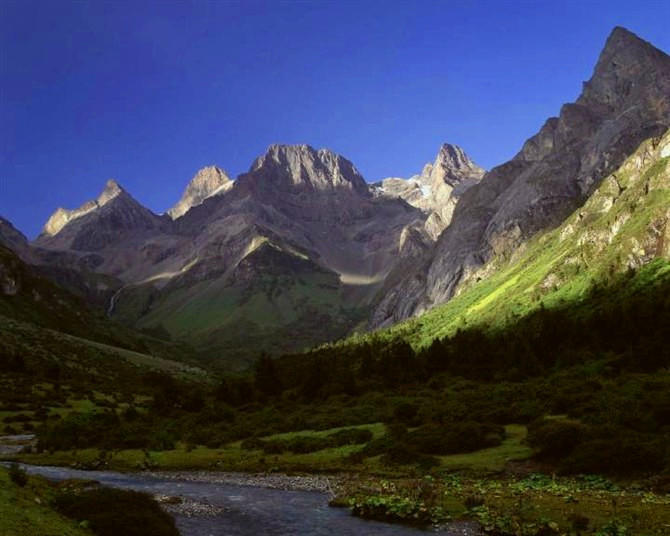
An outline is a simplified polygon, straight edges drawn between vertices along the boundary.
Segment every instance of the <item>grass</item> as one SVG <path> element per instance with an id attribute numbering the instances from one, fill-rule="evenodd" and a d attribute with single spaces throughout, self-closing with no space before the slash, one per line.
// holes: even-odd
<path id="1" fill-rule="evenodd" d="M 6 469 L 0 467 L 0 536 L 91 536 L 91 532 L 80 526 L 75 522 L 60 515 L 48 506 L 48 486 L 43 479 L 36 477 L 30 477 L 27 485 L 21 488 L 13 484 L 10 480 Z"/>
<path id="2" fill-rule="evenodd" d="M 670 500 L 669 496 L 631 490 L 621 490 L 604 480 L 596 478 L 555 478 L 536 473 L 524 478 L 506 477 L 479 479 L 452 473 L 432 478 L 384 480 L 372 479 L 348 482 L 340 489 L 338 504 L 373 505 L 376 519 L 397 519 L 407 512 L 417 512 L 425 518 L 435 518 L 443 520 L 476 519 L 492 533 L 504 535 L 539 534 L 580 534 L 572 529 L 572 521 L 577 515 L 587 519 L 589 530 L 581 533 L 608 535 L 647 535 L 666 534 L 670 525 Z M 597 532 L 613 522 L 623 529 L 618 532 Z M 465 505 L 476 496 L 480 505 L 469 510 Z M 413 523 L 413 515 L 403 521 Z"/>
<path id="3" fill-rule="evenodd" d="M 373 438 L 381 437 L 385 432 L 385 425 L 382 423 L 370 424 L 340 427 L 317 431 L 313 430 L 306 430 L 291 432 L 276 434 L 263 437 L 263 439 L 268 440 L 291 439 L 297 436 L 314 437 L 325 437 L 346 429 L 366 429 L 373 433 Z"/>
<path id="4" fill-rule="evenodd" d="M 90 346 L 115 355 L 124 359 L 130 363 L 136 365 L 152 370 L 182 375 L 187 377 L 192 376 L 200 377 L 206 374 L 204 370 L 184 363 L 120 348 L 113 347 L 105 344 L 92 341 L 86 341 Z"/>
<path id="5" fill-rule="evenodd" d="M 236 471 L 261 471 L 338 472 L 363 471 L 373 474 L 408 474 L 407 468 L 390 468 L 381 464 L 379 457 L 368 458 L 362 465 L 354 466 L 346 458 L 352 453 L 362 449 L 362 445 L 347 445 L 304 454 L 285 453 L 268 455 L 259 450 L 249 451 L 241 449 L 239 441 L 217 449 L 203 447 L 189 448 L 183 445 L 178 449 L 147 453 L 138 449 L 115 451 L 109 459 L 109 469 L 131 471 L 143 468 L 148 464 L 162 470 L 205 470 L 210 469 Z M 469 453 L 439 457 L 441 469 L 470 471 L 476 474 L 501 472 L 509 460 L 524 460 L 530 456 L 530 449 L 522 443 L 526 434 L 525 426 L 512 424 L 506 427 L 507 437 L 500 446 Z M 78 464 L 85 467 L 99 458 L 101 452 L 97 449 L 81 449 L 83 450 L 35 454 L 22 454 L 17 458 L 26 463 L 41 465 L 65 465 Z M 289 439 L 299 436 L 324 437 L 346 428 L 369 429 L 376 439 L 386 433 L 383 423 L 334 428 L 320 431 L 306 430 L 272 435 L 261 438 L 265 440 L 278 439 Z"/>
<path id="6" fill-rule="evenodd" d="M 197 447 L 147 453 L 141 450 L 126 450 L 108 453 L 109 469 L 131 471 L 140 469 L 163 470 L 217 470 L 251 472 L 355 473 L 357 478 L 342 480 L 338 501 L 345 504 L 349 498 L 362 497 L 403 497 L 411 501 L 437 500 L 442 513 L 452 519 L 468 517 L 487 522 L 514 523 L 531 525 L 550 520 L 567 533 L 570 529 L 570 515 L 578 514 L 588 517 L 591 529 L 601 528 L 615 518 L 627 527 L 631 534 L 649 535 L 663 533 L 670 525 L 670 496 L 632 489 L 620 489 L 597 476 L 590 479 L 542 477 L 521 479 L 509 476 L 504 471 L 509 461 L 527 460 L 532 452 L 524 443 L 527 431 L 524 425 L 510 424 L 505 427 L 506 437 L 501 445 L 469 453 L 439 457 L 440 465 L 432 469 L 430 477 L 416 478 L 422 474 L 413 467 L 387 467 L 381 464 L 379 457 L 367 458 L 363 464 L 353 465 L 347 459 L 348 455 L 360 449 L 362 445 L 350 445 L 304 454 L 285 453 L 267 456 L 261 451 L 243 451 L 238 442 L 216 449 Z M 24 463 L 83 467 L 101 457 L 98 448 L 77 451 L 18 455 Z M 299 436 L 321 437 L 340 431 L 342 427 L 319 431 L 305 430 L 268 436 L 262 439 L 289 439 Z M 465 506 L 466 499 L 477 495 L 485 502 L 482 508 L 468 512 Z M 355 426 L 370 430 L 377 438 L 386 431 L 382 423 Z"/>
<path id="7" fill-rule="evenodd" d="M 531 457 L 531 449 L 523 443 L 527 433 L 526 426 L 513 424 L 505 427 L 506 437 L 500 446 L 468 453 L 443 456 L 439 457 L 442 467 L 451 470 L 465 470 L 475 472 L 502 472 L 509 461 L 522 461 Z"/>
<path id="8" fill-rule="evenodd" d="M 122 371 L 137 372 L 137 368 L 165 372 L 188 378 L 202 379 L 205 374 L 204 370 L 181 362 L 138 352 L 87 339 L 0 316 L 0 335 L 7 344 L 8 349 L 25 355 L 26 359 L 55 362 L 63 366 L 79 370 L 83 367 L 90 368 L 95 375 L 114 375 Z"/>

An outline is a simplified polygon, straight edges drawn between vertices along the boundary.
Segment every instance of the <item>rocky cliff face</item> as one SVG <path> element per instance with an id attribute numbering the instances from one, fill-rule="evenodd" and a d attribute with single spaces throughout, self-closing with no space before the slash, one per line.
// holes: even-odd
<path id="1" fill-rule="evenodd" d="M 493 257 L 510 255 L 537 231 L 554 227 L 583 202 L 605 176 L 617 168 L 644 140 L 663 133 L 670 125 L 670 57 L 623 28 L 616 28 L 609 37 L 591 78 L 575 103 L 563 105 L 559 117 L 549 119 L 538 133 L 526 142 L 520 152 L 510 161 L 495 168 L 463 195 L 454 212 L 451 223 L 440 237 L 432 253 L 385 296 L 374 312 L 370 324 L 375 327 L 386 325 L 422 312 L 449 299 L 463 283 L 486 275 L 486 265 Z"/>
<path id="2" fill-rule="evenodd" d="M 423 211 L 428 215 L 425 228 L 430 237 L 435 240 L 450 222 L 457 202 L 466 191 L 480 181 L 485 171 L 473 162 L 460 147 L 448 144 L 443 144 L 433 164 L 426 164 L 421 173 L 408 179 L 389 178 L 374 184 L 373 189 L 376 195 L 403 199 L 411 205 Z"/>
<path id="3" fill-rule="evenodd" d="M 200 263 L 215 257 L 220 269 L 236 261 L 227 245 L 239 242 L 239 237 L 246 234 L 278 240 L 304 253 L 325 268 L 340 274 L 343 284 L 366 285 L 379 283 L 392 267 L 400 249 L 400 237 L 404 229 L 415 225 L 421 227 L 426 217 L 423 213 L 397 199 L 378 198 L 373 196 L 367 184 L 351 162 L 328 150 L 316 150 L 308 146 L 275 146 L 269 147 L 266 154 L 256 159 L 248 172 L 238 177 L 234 186 L 224 198 L 211 199 L 192 210 L 177 222 L 179 235 L 192 237 Z"/>
<path id="4" fill-rule="evenodd" d="M 321 196 L 334 194 L 338 196 L 350 193 L 366 197 L 370 195 L 366 182 L 351 162 L 327 149 L 316 150 L 307 145 L 272 145 L 264 155 L 256 159 L 247 174 L 240 177 L 242 184 L 255 192 L 307 192 Z"/>
<path id="5" fill-rule="evenodd" d="M 210 166 L 202 169 L 197 173 L 189 183 L 178 203 L 168 210 L 167 213 L 172 219 L 176 219 L 180 217 L 193 207 L 201 204 L 206 199 L 215 196 L 223 194 L 232 188 L 233 182 L 226 172 L 215 166 Z"/>

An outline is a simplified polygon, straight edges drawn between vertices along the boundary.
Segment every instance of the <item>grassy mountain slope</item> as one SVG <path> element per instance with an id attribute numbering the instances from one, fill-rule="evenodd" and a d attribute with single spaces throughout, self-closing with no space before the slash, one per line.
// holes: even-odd
<path id="1" fill-rule="evenodd" d="M 494 328 L 503 326 L 542 307 L 550 309 L 569 303 L 585 302 L 594 287 L 605 287 L 619 274 L 638 271 L 634 283 L 642 289 L 653 280 L 670 278 L 670 133 L 660 138 L 648 140 L 614 173 L 607 177 L 587 202 L 556 229 L 536 237 L 508 258 L 496 258 L 480 271 L 481 281 L 462 288 L 450 302 L 419 317 L 373 335 L 388 338 L 403 337 L 417 347 L 429 344 L 434 338 L 452 334 L 459 328 L 478 325 Z M 363 335 L 352 340 L 366 340 L 372 335 Z M 651 263 L 646 270 L 640 269 Z"/>
<path id="2" fill-rule="evenodd" d="M 148 337 L 112 322 L 100 313 L 87 307 L 81 299 L 43 277 L 31 266 L 23 262 L 10 250 L 0 247 L 0 408 L 1 428 L 7 432 L 28 431 L 49 415 L 58 415 L 72 411 L 96 409 L 140 402 L 151 395 L 153 388 L 148 381 L 152 374 L 170 375 L 184 381 L 201 383 L 206 382 L 206 373 L 201 369 L 178 360 L 188 356 L 179 346 Z"/>
<path id="3" fill-rule="evenodd" d="M 247 364 L 262 352 L 280 353 L 300 350 L 318 341 L 337 339 L 347 333 L 359 318 L 355 310 L 347 306 L 341 295 L 339 276 L 320 267 L 299 253 L 282 248 L 266 241 L 242 259 L 230 275 L 178 287 L 154 300 L 148 313 L 138 319 L 137 325 L 143 329 L 167 331 L 175 340 L 199 340 L 199 350 L 205 355 L 224 356 L 226 365 L 233 367 Z"/>
<path id="4" fill-rule="evenodd" d="M 13 321 L 4 322 L 2 328 L 6 335 L 13 326 L 22 326 L 28 330 L 31 325 L 36 330 L 49 330 L 60 333 L 59 337 L 64 338 L 71 336 L 93 346 L 98 345 L 117 348 L 118 352 L 128 351 L 171 360 L 180 360 L 188 356 L 188 349 L 174 344 L 139 333 L 110 320 L 100 311 L 90 308 L 83 299 L 43 276 L 40 270 L 24 262 L 10 250 L 0 246 L 0 316 Z"/>

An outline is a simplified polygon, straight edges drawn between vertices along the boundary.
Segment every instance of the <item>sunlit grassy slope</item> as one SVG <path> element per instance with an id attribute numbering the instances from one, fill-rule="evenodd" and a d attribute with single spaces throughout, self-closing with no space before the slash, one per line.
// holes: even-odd
<path id="1" fill-rule="evenodd" d="M 583 206 L 572 214 L 560 227 L 537 236 L 521 247 L 512 258 L 496 258 L 485 269 L 492 274 L 478 283 L 464 285 L 450 302 L 425 314 L 373 335 L 364 335 L 349 340 L 354 341 L 374 336 L 385 338 L 404 337 L 417 347 L 427 344 L 436 337 L 446 336 L 465 326 L 481 325 L 496 329 L 541 307 L 551 308 L 570 303 L 588 305 L 584 299 L 595 289 L 606 289 L 609 282 L 617 275 L 629 271 L 631 276 L 627 292 L 632 293 L 662 279 L 670 279 L 670 133 L 659 139 L 648 140 L 614 173 L 606 178 Z"/>

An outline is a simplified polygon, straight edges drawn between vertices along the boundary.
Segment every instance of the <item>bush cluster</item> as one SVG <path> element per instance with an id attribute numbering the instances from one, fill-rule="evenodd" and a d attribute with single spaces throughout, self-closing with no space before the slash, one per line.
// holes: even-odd
<path id="1" fill-rule="evenodd" d="M 53 500 L 53 507 L 64 515 L 81 522 L 86 522 L 94 534 L 101 536 L 180 536 L 171 516 L 162 510 L 156 501 L 148 494 L 134 491 L 106 488 L 100 488 L 80 493 L 62 492 L 55 496 Z"/>
<path id="2" fill-rule="evenodd" d="M 655 434 L 641 432 L 615 424 L 587 426 L 575 420 L 565 419 L 543 419 L 530 424 L 527 441 L 536 451 L 536 458 L 554 462 L 562 474 L 584 474 L 588 473 L 619 474 L 635 472 L 660 472 L 670 464 L 670 447 L 663 437 Z"/>
<path id="3" fill-rule="evenodd" d="M 500 445 L 505 435 L 505 431 L 502 426 L 491 424 L 486 424 L 470 421 L 447 424 L 426 424 L 408 433 L 408 441 L 421 453 L 436 455 L 444 455 L 470 452 Z"/>
<path id="4" fill-rule="evenodd" d="M 28 480 L 28 476 L 25 470 L 21 468 L 18 464 L 12 463 L 9 468 L 9 477 L 11 481 L 19 487 L 23 487 L 27 484 Z"/>

